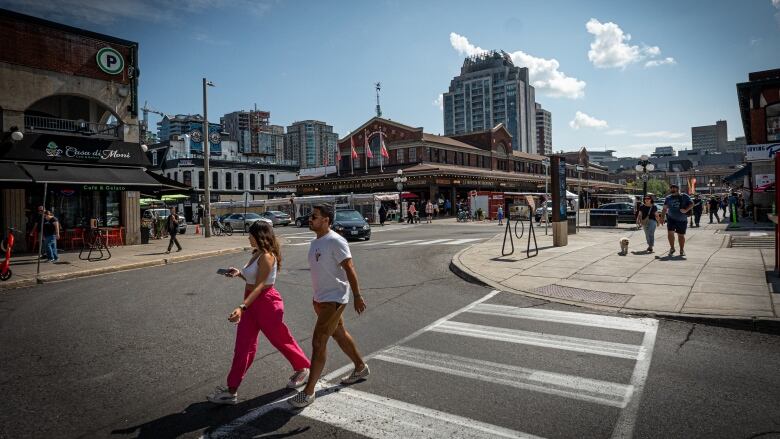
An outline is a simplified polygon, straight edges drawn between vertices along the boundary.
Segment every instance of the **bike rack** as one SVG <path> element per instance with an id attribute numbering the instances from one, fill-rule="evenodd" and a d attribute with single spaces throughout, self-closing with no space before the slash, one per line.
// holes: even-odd
<path id="1" fill-rule="evenodd" d="M 111 253 L 107 245 L 103 231 L 99 229 L 94 229 L 90 231 L 90 237 L 89 246 L 83 245 L 79 253 L 79 259 L 82 260 L 92 261 L 107 260 L 111 258 Z M 93 258 L 92 255 L 93 251 L 99 252 L 100 256 Z M 89 249 L 86 258 L 82 256 L 84 252 L 88 247 Z M 108 255 L 106 258 L 103 249 Z"/>
<path id="2" fill-rule="evenodd" d="M 508 256 L 513 254 L 515 250 L 513 239 L 513 234 L 519 240 L 524 236 L 524 226 L 521 218 L 518 218 L 515 222 L 514 232 L 511 229 L 511 220 L 507 220 L 502 246 L 502 256 Z M 535 257 L 539 254 L 538 246 L 533 225 L 533 220 L 529 217 L 529 229 L 526 253 L 527 258 Z M 511 248 L 510 252 L 506 252 L 507 237 L 508 237 Z M 534 244 L 533 255 L 531 249 L 531 239 L 532 235 Z M 521 230 L 519 235 L 517 232 L 517 228 L 519 224 Z"/>

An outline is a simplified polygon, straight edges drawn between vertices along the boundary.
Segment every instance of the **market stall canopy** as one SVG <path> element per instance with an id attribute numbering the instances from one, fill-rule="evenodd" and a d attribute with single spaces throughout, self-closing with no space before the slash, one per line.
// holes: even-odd
<path id="1" fill-rule="evenodd" d="M 148 170 L 147 169 L 146 174 L 157 182 L 156 188 L 151 188 L 143 190 L 143 194 L 159 198 L 164 195 L 188 194 L 188 193 L 192 192 L 193 188 L 185 184 Z"/>
<path id="2" fill-rule="evenodd" d="M 174 194 L 172 195 L 163 195 L 161 199 L 163 201 L 173 201 L 185 199 L 189 199 L 189 195 L 179 194 Z"/>
<path id="3" fill-rule="evenodd" d="M 745 176 L 749 176 L 751 172 L 752 168 L 752 163 L 749 163 L 743 167 L 732 174 L 722 179 L 727 182 L 741 182 Z"/>

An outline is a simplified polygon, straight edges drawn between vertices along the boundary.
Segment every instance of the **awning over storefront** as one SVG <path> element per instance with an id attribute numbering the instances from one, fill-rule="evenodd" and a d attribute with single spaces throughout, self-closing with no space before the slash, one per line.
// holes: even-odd
<path id="1" fill-rule="evenodd" d="M 0 163 L 0 182 L 24 182 L 28 183 L 33 181 L 25 172 L 21 167 L 13 163 Z"/>
<path id="2" fill-rule="evenodd" d="M 65 165 L 53 164 L 48 165 L 36 164 L 23 164 L 22 166 L 32 178 L 35 183 L 66 184 L 75 184 L 109 186 L 114 190 L 130 190 L 129 187 L 146 186 L 160 186 L 159 182 L 150 176 L 140 168 L 127 168 Z"/>
<path id="3" fill-rule="evenodd" d="M 741 182 L 745 176 L 749 176 L 752 169 L 752 163 L 749 163 L 743 167 L 732 174 L 722 179 L 727 182 Z"/>
<path id="4" fill-rule="evenodd" d="M 152 195 L 156 197 L 160 197 L 166 195 L 170 195 L 187 194 L 192 192 L 193 188 L 185 184 L 172 179 L 168 178 L 163 175 L 147 170 L 146 172 L 149 177 L 154 179 L 157 183 L 157 187 L 153 191 L 145 190 L 143 192 L 148 195 Z"/>

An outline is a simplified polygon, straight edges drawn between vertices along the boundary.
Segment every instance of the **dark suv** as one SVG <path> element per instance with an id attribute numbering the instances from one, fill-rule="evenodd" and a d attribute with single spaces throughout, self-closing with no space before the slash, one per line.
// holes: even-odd
<path id="1" fill-rule="evenodd" d="M 354 210 L 340 210 L 335 212 L 334 222 L 331 227 L 335 231 L 347 239 L 358 238 L 364 238 L 366 241 L 371 239 L 371 228 L 367 221 L 362 217 L 360 213 Z"/>
<path id="2" fill-rule="evenodd" d="M 598 207 L 599 210 L 611 210 L 617 212 L 617 221 L 619 222 L 632 223 L 636 222 L 636 218 L 637 214 L 634 205 L 629 203 L 608 203 Z"/>

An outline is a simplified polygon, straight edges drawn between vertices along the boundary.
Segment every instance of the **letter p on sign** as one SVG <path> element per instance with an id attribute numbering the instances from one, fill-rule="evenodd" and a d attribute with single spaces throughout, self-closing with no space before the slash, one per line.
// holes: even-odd
<path id="1" fill-rule="evenodd" d="M 97 52 L 96 59 L 98 66 L 103 72 L 114 75 L 119 74 L 124 70 L 124 60 L 121 54 L 113 48 L 108 47 L 104 47 Z"/>

